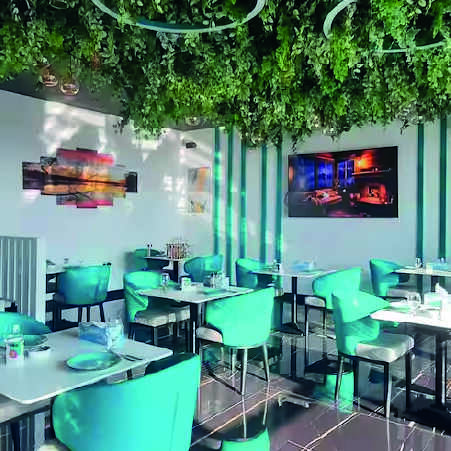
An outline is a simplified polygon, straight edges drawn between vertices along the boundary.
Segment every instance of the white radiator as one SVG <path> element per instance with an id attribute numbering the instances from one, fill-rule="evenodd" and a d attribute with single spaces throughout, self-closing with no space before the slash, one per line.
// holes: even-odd
<path id="1" fill-rule="evenodd" d="M 9 302 L 14 302 L 17 306 L 19 312 L 31 316 L 40 321 L 45 322 L 46 280 L 46 257 L 45 242 L 43 238 L 26 237 L 0 236 L 0 299 Z"/>

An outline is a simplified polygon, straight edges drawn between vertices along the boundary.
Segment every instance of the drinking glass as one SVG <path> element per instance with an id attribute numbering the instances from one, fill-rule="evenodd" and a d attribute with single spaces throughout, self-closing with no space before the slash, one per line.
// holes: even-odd
<path id="1" fill-rule="evenodd" d="M 167 289 L 169 284 L 170 278 L 168 273 L 162 273 L 161 276 L 161 284 L 163 288 L 163 289 Z"/>

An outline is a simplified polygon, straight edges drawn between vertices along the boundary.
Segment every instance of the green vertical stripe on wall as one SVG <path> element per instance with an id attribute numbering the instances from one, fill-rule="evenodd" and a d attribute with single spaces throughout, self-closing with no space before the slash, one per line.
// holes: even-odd
<path id="1" fill-rule="evenodd" d="M 282 142 L 276 146 L 276 160 L 277 158 L 276 167 L 276 197 L 275 238 L 275 258 L 278 262 L 282 261 L 282 215 L 283 215 L 282 208 L 283 195 L 282 188 L 282 179 L 283 175 L 282 160 Z"/>
<path id="2" fill-rule="evenodd" d="M 232 253 L 233 231 L 233 168 L 234 146 L 234 137 L 233 128 L 228 132 L 227 159 L 227 184 L 226 229 L 226 274 L 230 277 L 232 273 Z"/>
<path id="3" fill-rule="evenodd" d="M 424 220 L 424 124 L 419 124 L 417 131 L 417 228 L 416 251 L 416 256 L 423 259 L 423 242 Z"/>
<path id="4" fill-rule="evenodd" d="M 219 228 L 220 206 L 220 192 L 221 170 L 221 163 L 220 140 L 220 132 L 219 128 L 214 128 L 214 157 L 213 166 L 214 188 L 213 211 L 213 245 L 214 253 L 217 254 L 219 253 L 219 242 L 220 232 Z"/>
<path id="5" fill-rule="evenodd" d="M 267 147 L 264 143 L 261 148 L 261 206 L 260 229 L 260 260 L 265 263 L 266 260 L 267 238 Z"/>
<path id="6" fill-rule="evenodd" d="M 241 142 L 241 152 L 240 185 L 240 223 L 239 227 L 240 239 L 240 243 L 239 254 L 240 258 L 245 258 L 247 254 L 247 187 L 246 183 L 247 161 L 247 145 L 243 142 Z"/>
<path id="7" fill-rule="evenodd" d="M 440 198 L 439 221 L 439 257 L 446 257 L 447 245 L 446 241 L 447 215 L 447 138 L 447 118 L 445 115 L 440 122 Z"/>

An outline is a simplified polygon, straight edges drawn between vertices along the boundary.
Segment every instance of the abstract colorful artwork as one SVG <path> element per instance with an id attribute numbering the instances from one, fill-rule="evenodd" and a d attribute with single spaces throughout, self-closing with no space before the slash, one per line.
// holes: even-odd
<path id="1" fill-rule="evenodd" d="M 211 175 L 210 167 L 201 167 L 199 168 L 189 168 L 188 171 L 188 212 L 202 214 L 208 213 L 210 209 Z"/>
<path id="2" fill-rule="evenodd" d="M 80 208 L 96 208 L 100 206 L 112 206 L 114 197 L 125 197 L 127 192 L 137 192 L 137 173 L 126 170 L 124 166 L 115 164 L 113 155 L 99 153 L 94 150 L 77 148 L 76 150 L 58 149 L 55 157 L 41 157 L 39 162 L 22 162 L 23 182 L 23 189 L 39 190 L 42 195 L 55 195 L 57 205 L 68 205 Z"/>

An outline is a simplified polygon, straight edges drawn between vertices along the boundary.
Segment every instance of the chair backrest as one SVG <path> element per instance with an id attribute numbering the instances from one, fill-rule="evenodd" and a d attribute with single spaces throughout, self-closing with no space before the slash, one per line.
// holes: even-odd
<path id="1" fill-rule="evenodd" d="M 355 355 L 356 346 L 359 342 L 376 339 L 380 332 L 380 323 L 370 318 L 371 313 L 387 307 L 389 303 L 383 299 L 368 293 L 361 291 L 351 291 L 340 288 L 333 292 L 332 298 L 333 308 L 333 316 L 335 325 L 336 337 L 336 342 L 338 351 L 347 355 Z"/>
<path id="2" fill-rule="evenodd" d="M 124 275 L 123 279 L 124 287 L 124 297 L 129 321 L 134 321 L 136 313 L 140 311 L 148 309 L 149 300 L 148 297 L 138 294 L 138 291 L 148 289 L 158 288 L 161 282 L 161 275 L 159 272 L 151 271 L 135 271 Z"/>
<path id="3" fill-rule="evenodd" d="M 149 254 L 146 248 L 138 248 L 140 249 L 135 249 L 134 254 L 135 259 L 137 266 L 140 270 L 154 270 L 156 271 L 161 270 L 169 264 L 168 260 L 163 260 L 151 259 L 147 260 L 145 257 Z M 160 251 L 151 248 L 150 252 L 151 256 L 157 256 L 162 255 Z"/>
<path id="4" fill-rule="evenodd" d="M 54 428 L 57 439 L 73 451 L 113 451 L 136 450 L 159 451 L 188 451 L 190 446 L 192 426 L 200 378 L 200 358 L 191 354 L 170 357 L 166 360 L 175 363 L 155 373 L 148 374 L 142 377 L 117 384 L 99 384 L 74 390 L 56 397 L 52 411 Z"/>
<path id="5" fill-rule="evenodd" d="M 57 279 L 57 291 L 64 299 L 67 304 L 78 305 L 85 305 L 102 302 L 106 299 L 110 277 L 111 269 L 111 265 L 105 264 L 101 265 L 80 267 L 72 267 L 66 268 L 65 272 L 61 273 Z"/>
<path id="6" fill-rule="evenodd" d="M 243 348 L 257 346 L 263 344 L 269 338 L 271 327 L 271 322 L 275 293 L 274 288 L 271 287 L 232 297 L 210 302 L 206 306 L 206 323 L 221 332 L 224 344 L 228 346 Z"/>
<path id="7" fill-rule="evenodd" d="M 4 338 L 12 332 L 13 325 L 18 324 L 21 326 L 22 333 L 25 335 L 40 335 L 50 333 L 51 331 L 45 324 L 34 319 L 28 316 L 19 313 L 9 312 L 0 312 L 0 339 Z"/>
<path id="8" fill-rule="evenodd" d="M 370 267 L 371 278 L 373 291 L 376 296 L 386 296 L 389 289 L 398 285 L 402 281 L 408 280 L 408 274 L 406 278 L 394 272 L 402 267 L 402 266 L 396 263 L 389 261 L 378 259 L 371 259 L 369 263 Z"/>
<path id="9" fill-rule="evenodd" d="M 273 281 L 272 276 L 267 275 L 255 274 L 252 272 L 262 268 L 263 264 L 257 260 L 246 258 L 241 258 L 236 260 L 235 266 L 236 268 L 236 282 L 238 286 L 243 287 L 255 289 L 268 287 Z"/>
<path id="10" fill-rule="evenodd" d="M 184 265 L 184 271 L 191 277 L 194 282 L 203 282 L 206 277 L 213 273 L 215 273 L 223 270 L 223 256 L 219 254 L 215 255 L 192 258 L 186 261 Z"/>
<path id="11" fill-rule="evenodd" d="M 320 296 L 326 300 L 326 309 L 333 309 L 332 300 L 332 294 L 334 290 L 341 288 L 355 292 L 360 289 L 361 273 L 361 269 L 357 267 L 347 269 L 338 271 L 318 277 L 313 281 L 313 292 L 316 296 Z"/>

